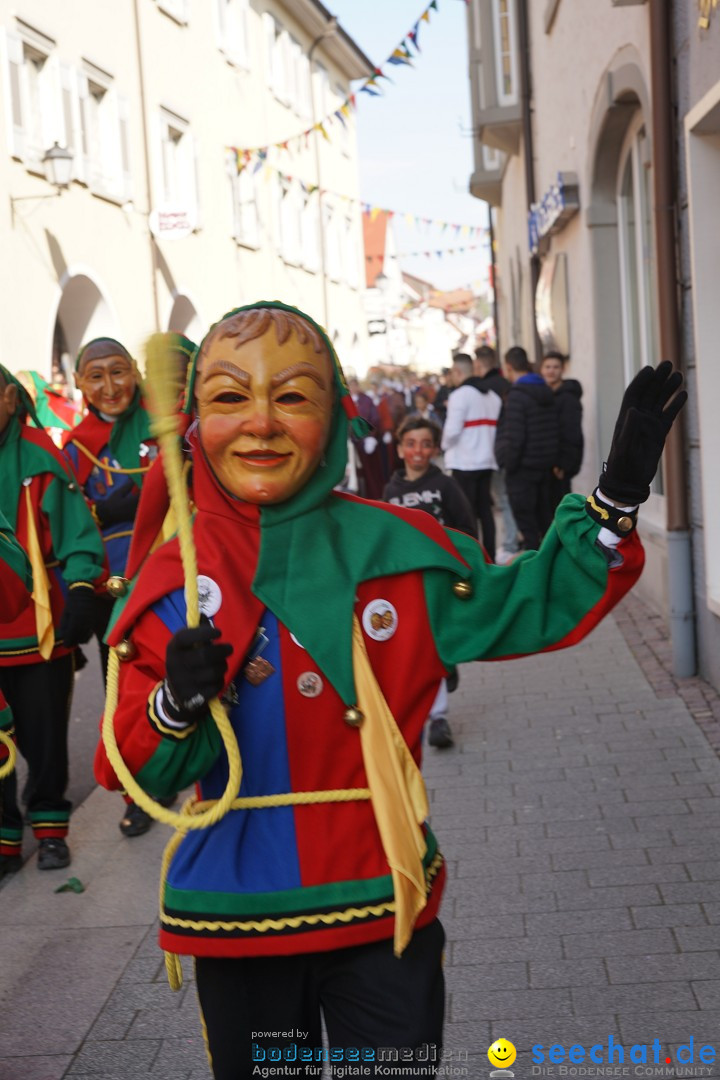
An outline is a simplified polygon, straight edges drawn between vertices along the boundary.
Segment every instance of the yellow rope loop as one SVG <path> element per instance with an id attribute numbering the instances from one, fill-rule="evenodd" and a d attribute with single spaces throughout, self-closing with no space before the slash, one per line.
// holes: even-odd
<path id="1" fill-rule="evenodd" d="M 167 977 L 170 988 L 173 992 L 177 992 L 182 988 L 183 982 L 183 974 L 180 959 L 178 955 L 165 950 L 164 955 Z"/>
<path id="2" fill-rule="evenodd" d="M 6 746 L 8 751 L 8 758 L 4 764 L 0 766 L 0 780 L 11 774 L 15 767 L 17 755 L 16 747 L 12 738 L 3 731 L 0 730 L 0 742 Z"/>
<path id="3" fill-rule="evenodd" d="M 146 466 L 127 468 L 117 466 L 113 466 L 101 461 L 87 448 L 81 442 L 71 438 L 70 442 L 77 447 L 80 452 L 89 459 L 92 463 L 103 471 L 113 473 L 125 475 L 138 474 L 144 474 L 148 472 L 152 463 Z"/>
<path id="4" fill-rule="evenodd" d="M 254 809 L 302 805 L 323 804 L 371 800 L 370 788 L 353 788 L 351 789 L 333 789 L 299 792 L 280 793 L 272 795 L 242 797 L 234 799 L 231 806 L 232 810 Z M 187 812 L 195 815 L 216 804 L 215 800 L 193 801 L 191 805 L 186 804 Z"/>

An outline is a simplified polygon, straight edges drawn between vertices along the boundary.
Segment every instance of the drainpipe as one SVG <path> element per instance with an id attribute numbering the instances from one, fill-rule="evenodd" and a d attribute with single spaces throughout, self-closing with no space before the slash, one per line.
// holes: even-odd
<path id="1" fill-rule="evenodd" d="M 532 206 L 536 201 L 536 194 L 534 168 L 534 149 L 531 110 L 531 80 L 529 26 L 527 0 L 517 0 L 518 24 L 518 43 L 520 59 L 522 120 L 527 207 L 529 213 Z M 540 259 L 536 252 L 530 254 L 530 269 L 532 316 L 535 362 L 538 366 L 542 359 L 542 348 L 535 321 L 535 300 L 540 270 Z"/>
<path id="2" fill-rule="evenodd" d="M 661 357 L 670 359 L 680 368 L 682 355 L 680 339 L 678 273 L 676 250 L 676 207 L 673 111 L 671 94 L 672 78 L 671 20 L 673 5 L 669 0 L 650 0 L 649 9 L 655 204 L 654 208 Z M 664 458 L 666 497 L 669 601 L 673 673 L 678 677 L 690 677 L 696 673 L 696 656 L 691 545 L 687 494 L 688 482 L 685 451 L 684 419 L 682 412 L 668 437 Z"/>
<path id="3" fill-rule="evenodd" d="M 501 347 L 499 323 L 498 298 L 497 289 L 497 262 L 495 248 L 495 239 L 492 206 L 488 202 L 488 229 L 490 245 L 490 259 L 492 271 L 493 289 L 493 319 L 495 327 L 495 349 L 499 366 L 501 363 Z"/>

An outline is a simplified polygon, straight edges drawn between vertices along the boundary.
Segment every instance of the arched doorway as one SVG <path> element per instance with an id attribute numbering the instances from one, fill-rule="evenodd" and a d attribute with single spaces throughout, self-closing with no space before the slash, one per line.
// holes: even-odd
<path id="1" fill-rule="evenodd" d="M 200 341 L 204 335 L 206 329 L 203 325 L 192 301 L 185 294 L 176 294 L 168 321 L 167 329 L 184 335 L 196 343 Z"/>
<path id="2" fill-rule="evenodd" d="M 590 228 L 593 274 L 594 320 L 599 449 L 602 458 L 610 445 L 619 403 L 625 385 L 643 364 L 655 361 L 657 328 L 654 238 L 651 217 L 652 161 L 650 100 L 640 58 L 633 46 L 627 46 L 618 52 L 599 85 L 590 125 L 591 189 L 586 219 Z"/>
<path id="3" fill-rule="evenodd" d="M 52 370 L 53 380 L 72 386 L 71 374 L 74 367 L 74 360 L 83 343 L 95 337 L 102 336 L 118 337 L 119 333 L 116 318 L 111 306 L 99 287 L 90 277 L 82 272 L 68 277 L 62 285 L 62 294 L 57 310 L 53 334 L 52 357 Z"/>

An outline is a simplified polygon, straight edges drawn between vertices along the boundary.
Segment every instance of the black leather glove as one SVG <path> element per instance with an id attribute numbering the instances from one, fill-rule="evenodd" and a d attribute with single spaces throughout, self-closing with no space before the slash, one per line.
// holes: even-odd
<path id="1" fill-rule="evenodd" d="M 140 492 L 131 480 L 127 480 L 124 484 L 118 487 L 105 499 L 95 501 L 95 511 L 100 525 L 104 528 L 111 525 L 134 521 L 136 514 L 140 496 Z"/>
<path id="2" fill-rule="evenodd" d="M 632 380 L 624 394 L 607 461 L 598 483 L 601 492 L 616 502 L 627 506 L 645 502 L 649 497 L 651 483 L 657 470 L 667 434 L 687 399 L 687 392 L 683 390 L 676 394 L 683 382 L 682 373 L 673 370 L 670 361 L 664 361 L 655 368 L 646 366 Z"/>
<path id="3" fill-rule="evenodd" d="M 70 586 L 64 610 L 58 627 L 56 636 L 67 647 L 72 647 L 89 641 L 94 631 L 95 605 L 94 587 L 89 583 L 79 582 Z"/>
<path id="4" fill-rule="evenodd" d="M 220 693 L 224 685 L 228 658 L 232 651 L 231 645 L 216 643 L 221 631 L 206 621 L 196 628 L 186 628 L 176 632 L 166 648 L 166 676 L 164 688 L 164 708 L 172 719 L 189 721 L 194 720 L 206 710 L 208 702 Z"/>

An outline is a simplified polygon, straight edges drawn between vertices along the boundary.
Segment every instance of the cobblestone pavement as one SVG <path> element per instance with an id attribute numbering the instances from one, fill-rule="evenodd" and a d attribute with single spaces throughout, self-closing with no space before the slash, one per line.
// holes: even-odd
<path id="1" fill-rule="evenodd" d="M 572 650 L 507 663 L 466 666 L 449 713 L 457 739 L 454 750 L 427 752 L 425 768 L 435 828 L 448 861 L 450 875 L 442 915 L 447 935 L 446 1077 L 488 1078 L 487 1046 L 499 1036 L 512 1041 L 519 1054 L 512 1068 L 517 1080 L 536 1075 L 551 1063 L 557 1077 L 582 1051 L 606 1057 L 609 1039 L 614 1040 L 613 1064 L 631 1076 L 670 1075 L 671 1063 L 688 1058 L 691 1040 L 694 1063 L 678 1065 L 678 1076 L 720 1076 L 698 1056 L 703 1045 L 720 1046 L 720 763 L 703 730 L 717 706 L 717 695 L 697 679 L 677 686 L 664 670 L 662 629 L 631 599 L 586 641 Z M 116 799 L 98 790 L 79 809 L 73 822 L 73 873 L 86 885 L 83 894 L 53 892 L 65 875 L 38 874 L 32 861 L 0 891 L 3 937 L 0 966 L 0 1080 L 208 1080 L 191 971 L 186 965 L 187 986 L 177 995 L 168 990 L 154 922 L 158 868 L 167 830 L 156 825 L 148 835 L 129 842 L 118 834 Z"/>

